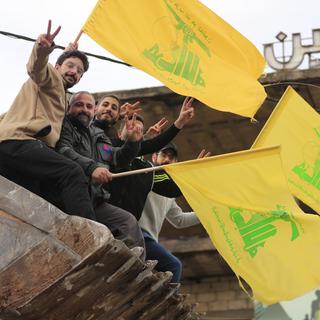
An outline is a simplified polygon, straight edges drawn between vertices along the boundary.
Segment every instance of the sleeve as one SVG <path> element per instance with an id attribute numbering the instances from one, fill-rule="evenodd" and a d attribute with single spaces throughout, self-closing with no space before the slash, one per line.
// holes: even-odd
<path id="1" fill-rule="evenodd" d="M 56 146 L 56 150 L 57 152 L 74 161 L 77 162 L 84 171 L 87 176 L 91 177 L 92 172 L 97 168 L 103 166 L 102 164 L 98 163 L 91 159 L 82 155 L 75 151 L 73 143 L 75 142 L 73 138 L 73 131 L 72 127 L 68 122 L 65 117 L 63 124 L 61 132 L 60 138 Z"/>
<path id="2" fill-rule="evenodd" d="M 7 113 L 4 113 L 0 115 L 0 122 L 3 120 Z"/>
<path id="3" fill-rule="evenodd" d="M 140 151 L 141 141 L 135 142 L 131 141 L 127 141 L 120 147 L 114 147 L 114 155 L 113 157 L 114 161 L 113 165 L 117 167 L 122 167 L 120 168 L 128 167 L 135 157 L 137 157 Z"/>
<path id="4" fill-rule="evenodd" d="M 191 226 L 199 224 L 200 222 L 198 218 L 194 212 L 183 212 L 181 208 L 177 205 L 176 200 L 172 201 L 172 205 L 168 212 L 166 216 L 166 218 L 174 227 L 178 228 L 182 228 Z"/>
<path id="5" fill-rule="evenodd" d="M 28 74 L 33 81 L 38 85 L 42 87 L 46 85 L 50 80 L 50 75 L 51 71 L 48 64 L 49 54 L 54 50 L 55 46 L 54 43 L 50 48 L 46 48 L 40 45 L 36 42 L 34 45 L 31 55 L 27 64 L 27 70 Z"/>
<path id="6" fill-rule="evenodd" d="M 157 170 L 154 175 L 153 186 L 152 191 L 162 196 L 164 196 L 170 198 L 175 198 L 181 196 L 182 194 L 179 188 L 173 180 L 165 171 L 166 170 Z"/>
<path id="7" fill-rule="evenodd" d="M 140 150 L 140 141 L 136 142 L 127 141 L 119 147 L 115 147 L 111 145 L 109 139 L 104 139 L 104 141 L 97 143 L 97 148 L 99 155 L 99 160 L 109 166 L 112 166 L 115 171 L 121 169 L 128 168 L 131 163 L 135 158 L 138 154 Z"/>
<path id="8" fill-rule="evenodd" d="M 141 145 L 141 149 L 139 155 L 144 155 L 153 153 L 158 151 L 171 141 L 180 131 L 174 124 L 173 125 L 169 127 L 169 128 L 159 135 L 151 139 L 146 140 L 142 141 Z"/>

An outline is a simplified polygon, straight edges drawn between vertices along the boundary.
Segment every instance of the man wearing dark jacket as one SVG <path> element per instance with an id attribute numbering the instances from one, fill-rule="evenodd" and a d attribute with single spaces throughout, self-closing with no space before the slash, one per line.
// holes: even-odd
<path id="1" fill-rule="evenodd" d="M 152 190 L 157 193 L 166 197 L 175 198 L 182 194 L 179 189 L 172 180 L 164 179 L 164 180 L 156 178 L 165 172 L 160 171 L 155 174 L 152 172 L 131 176 L 122 177 L 115 180 L 110 183 L 109 188 L 111 194 L 110 203 L 129 211 L 139 220 L 148 194 Z M 155 152 L 163 147 L 173 139 L 184 126 L 194 115 L 194 109 L 192 105 L 193 99 L 188 97 L 184 101 L 179 115 L 173 125 L 161 134 L 151 139 L 142 141 L 139 157 L 135 158 L 126 170 L 133 170 L 151 167 L 152 163 L 143 159 L 141 156 Z M 105 96 L 98 104 L 96 118 L 94 125 L 105 130 L 109 130 L 120 112 L 119 101 L 113 97 Z M 119 132 L 119 138 L 112 139 L 113 146 L 122 146 L 127 137 L 128 132 L 122 122 Z M 140 127 L 142 132 L 144 126 L 143 119 L 141 116 L 136 116 L 136 125 Z M 118 106 L 118 112 L 117 114 L 115 106 Z M 114 106 L 111 111 L 111 102 Z M 110 102 L 107 106 L 106 101 Z"/>
<path id="2" fill-rule="evenodd" d="M 108 183 L 112 178 L 109 167 L 126 167 L 133 160 L 140 150 L 140 141 L 142 137 L 142 132 L 134 126 L 134 121 L 130 121 L 126 119 L 126 127 L 129 132 L 128 138 L 121 148 L 114 148 L 110 140 L 101 129 L 90 125 L 94 115 L 95 104 L 93 96 L 87 92 L 78 92 L 72 96 L 69 105 L 69 110 L 67 115 L 64 120 L 61 135 L 56 147 L 57 151 L 68 158 L 76 162 L 82 169 L 90 181 L 91 189 L 91 195 L 96 215 L 97 221 L 102 223 L 109 227 L 115 237 L 122 240 L 130 247 L 139 246 L 144 247 L 143 236 L 136 220 L 129 212 L 114 206 L 108 203 L 109 194 L 104 185 Z"/>

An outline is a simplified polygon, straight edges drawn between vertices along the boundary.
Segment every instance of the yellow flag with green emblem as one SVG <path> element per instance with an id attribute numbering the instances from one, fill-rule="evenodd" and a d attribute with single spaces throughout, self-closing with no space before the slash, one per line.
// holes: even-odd
<path id="1" fill-rule="evenodd" d="M 96 42 L 116 56 L 120 57 L 124 61 L 152 75 L 174 91 L 180 94 L 194 97 L 211 107 L 219 110 L 232 112 L 252 118 L 266 97 L 264 89 L 257 80 L 264 70 L 265 60 L 253 44 L 227 23 L 200 2 L 195 0 L 99 0 L 82 29 L 87 34 Z"/>
<path id="2" fill-rule="evenodd" d="M 217 249 L 237 275 L 246 281 L 252 289 L 255 298 L 263 303 L 270 304 L 285 300 L 292 299 L 320 285 L 320 274 L 319 270 L 320 260 L 319 250 L 320 242 L 320 217 L 316 215 L 309 215 L 302 212 L 289 192 L 286 179 L 282 170 L 279 147 L 268 148 L 245 151 L 214 157 L 168 165 L 165 169 L 179 186 L 184 196 L 199 218 Z"/>
<path id="3" fill-rule="evenodd" d="M 320 116 L 292 87 L 288 87 L 286 91 L 277 105 L 252 147 L 255 148 L 273 145 L 281 145 L 281 154 L 285 171 L 287 176 L 290 192 L 320 214 Z"/>

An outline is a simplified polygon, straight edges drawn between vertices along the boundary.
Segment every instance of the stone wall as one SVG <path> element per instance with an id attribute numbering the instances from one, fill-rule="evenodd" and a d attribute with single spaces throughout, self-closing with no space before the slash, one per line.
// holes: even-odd
<path id="1" fill-rule="evenodd" d="M 197 280 L 190 280 L 186 279 L 182 281 L 181 292 L 189 295 L 186 300 L 192 304 L 197 303 L 195 310 L 196 311 L 204 314 L 202 319 L 222 320 L 224 319 L 233 320 L 249 320 L 253 319 L 253 302 L 248 296 L 240 287 L 236 276 L 232 275 L 228 276 L 223 276 L 204 278 Z"/>

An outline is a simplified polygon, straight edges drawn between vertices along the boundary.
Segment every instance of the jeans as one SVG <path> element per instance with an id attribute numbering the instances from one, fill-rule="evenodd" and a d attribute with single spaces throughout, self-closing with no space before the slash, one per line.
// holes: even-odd
<path id="1" fill-rule="evenodd" d="M 155 268 L 158 271 L 164 272 L 167 271 L 171 271 L 173 275 L 170 283 L 176 283 L 180 282 L 182 269 L 182 264 L 180 260 L 166 249 L 166 248 L 159 243 L 147 232 L 143 229 L 143 234 L 145 242 L 146 250 L 146 260 L 158 260 L 158 263 Z"/>

